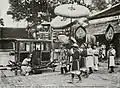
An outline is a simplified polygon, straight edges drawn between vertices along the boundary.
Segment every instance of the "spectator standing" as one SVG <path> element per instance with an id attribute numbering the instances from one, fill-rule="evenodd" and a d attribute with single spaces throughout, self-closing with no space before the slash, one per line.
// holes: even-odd
<path id="1" fill-rule="evenodd" d="M 80 57 L 81 55 L 80 64 L 80 68 L 85 68 L 86 66 L 86 61 L 87 53 L 86 44 L 82 44 L 81 46 Z"/>
<path id="2" fill-rule="evenodd" d="M 94 61 L 94 70 L 97 71 L 98 71 L 98 65 L 99 63 L 98 58 L 99 54 L 99 50 L 98 50 L 96 45 L 94 45 L 93 49 L 93 53 L 94 57 L 93 55 Z"/>
<path id="3" fill-rule="evenodd" d="M 106 47 L 103 43 L 103 45 L 101 45 L 101 49 L 102 57 L 101 55 L 102 61 L 105 61 L 106 57 Z"/>
<path id="4" fill-rule="evenodd" d="M 64 70 L 66 74 L 68 72 L 67 69 L 67 52 L 64 46 L 62 46 L 60 52 L 60 60 L 61 70 L 61 74 L 64 74 Z"/>
<path id="5" fill-rule="evenodd" d="M 113 44 L 110 44 L 110 48 L 107 52 L 107 57 L 109 60 L 108 59 L 109 63 L 110 70 L 109 73 L 110 73 L 114 72 L 115 60 L 116 55 L 116 51 L 113 47 Z"/>
<path id="6" fill-rule="evenodd" d="M 102 55 L 102 50 L 99 42 L 97 42 L 96 45 L 96 47 L 99 52 L 98 60 L 101 61 Z"/>
<path id="7" fill-rule="evenodd" d="M 91 44 L 89 43 L 87 47 L 87 55 L 86 62 L 86 66 L 89 72 L 89 74 L 93 73 L 93 70 L 94 65 L 93 61 L 94 63 L 93 56 L 93 49 L 91 48 Z"/>
<path id="8" fill-rule="evenodd" d="M 73 56 L 72 61 L 72 68 L 71 75 L 72 81 L 69 83 L 73 83 L 74 79 L 74 76 L 77 75 L 79 80 L 78 81 L 78 82 L 81 81 L 80 73 L 79 68 L 79 58 L 80 54 L 78 48 L 80 47 L 76 44 L 73 44 L 72 48 L 73 46 L 73 53 L 72 58 Z"/>

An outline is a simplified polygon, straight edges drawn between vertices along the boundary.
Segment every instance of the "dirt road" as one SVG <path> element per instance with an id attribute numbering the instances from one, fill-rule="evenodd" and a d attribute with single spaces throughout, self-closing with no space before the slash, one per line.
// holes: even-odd
<path id="1" fill-rule="evenodd" d="M 14 76 L 13 72 L 8 71 L 4 71 L 5 74 L 7 74 L 7 77 L 1 77 L 0 80 L 0 88 L 71 88 L 69 87 L 78 88 L 76 87 L 81 88 L 120 88 L 120 75 L 119 71 L 120 67 L 119 69 L 120 65 L 119 67 L 118 65 L 115 71 L 115 73 L 110 74 L 109 72 L 108 74 L 107 68 L 107 64 L 101 64 L 100 68 L 99 66 L 99 71 L 95 72 L 92 74 L 87 78 L 82 77 L 82 82 L 76 83 L 78 79 L 77 78 L 76 76 L 75 78 L 75 82 L 73 84 L 67 83 L 70 81 L 71 77 L 69 74 L 65 75 L 61 75 L 60 73 L 60 69 L 58 66 L 56 72 L 52 72 L 51 70 L 44 71 L 44 73 L 43 74 L 39 74 L 27 76 Z"/>

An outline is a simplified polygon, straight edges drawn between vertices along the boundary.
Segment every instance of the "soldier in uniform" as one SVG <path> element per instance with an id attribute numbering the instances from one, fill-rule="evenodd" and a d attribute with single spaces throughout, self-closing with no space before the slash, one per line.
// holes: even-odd
<path id="1" fill-rule="evenodd" d="M 110 48 L 107 53 L 107 56 L 109 60 L 108 59 L 109 63 L 110 70 L 109 73 L 115 72 L 114 71 L 115 61 L 116 51 L 113 47 L 113 44 L 110 44 Z"/>
<path id="2" fill-rule="evenodd" d="M 82 44 L 81 47 L 80 55 L 81 57 L 80 64 L 80 68 L 85 68 L 86 66 L 86 61 L 87 53 L 86 44 Z"/>

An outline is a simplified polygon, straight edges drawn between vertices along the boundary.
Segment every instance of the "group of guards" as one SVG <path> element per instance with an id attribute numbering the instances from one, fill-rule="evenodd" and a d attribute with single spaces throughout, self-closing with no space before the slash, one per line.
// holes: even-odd
<path id="1" fill-rule="evenodd" d="M 60 62 L 61 70 L 61 74 L 67 73 L 71 73 L 71 82 L 72 84 L 74 80 L 74 76 L 77 75 L 79 80 L 77 81 L 80 82 L 81 80 L 81 73 L 82 75 L 82 76 L 87 77 L 95 71 L 98 71 L 99 69 L 99 61 L 102 61 L 98 59 L 100 59 L 105 57 L 105 52 L 103 48 L 103 54 L 101 54 L 101 50 L 102 48 L 99 46 L 97 44 L 92 46 L 90 43 L 86 44 L 86 43 L 81 44 L 80 48 L 75 42 L 71 47 L 71 49 L 66 49 L 63 45 L 61 48 L 60 52 L 59 59 L 58 61 Z M 116 52 L 114 48 L 113 44 L 110 44 L 109 48 L 107 52 L 106 58 L 108 59 L 109 67 L 109 73 L 115 72 L 114 71 L 115 62 Z M 30 54 L 28 57 L 23 60 L 21 68 L 23 76 L 24 75 L 29 75 L 29 74 L 31 70 L 30 64 L 32 55 Z"/>
<path id="2" fill-rule="evenodd" d="M 93 73 L 94 71 L 98 71 L 99 69 L 99 61 L 102 61 L 100 60 L 107 58 L 108 60 L 109 66 L 110 70 L 109 68 L 109 73 L 110 73 L 114 72 L 115 60 L 114 61 L 116 54 L 116 52 L 114 48 L 113 44 L 110 44 L 109 48 L 107 52 L 107 56 L 106 54 L 105 47 L 100 47 L 99 44 L 93 45 L 90 43 L 86 44 L 86 43 L 81 44 L 80 48 L 76 43 L 72 45 L 70 50 L 67 50 L 63 45 L 61 48 L 59 60 L 60 60 L 61 70 L 61 74 L 65 73 L 63 72 L 68 73 L 70 70 L 72 80 L 70 81 L 73 82 L 75 74 L 76 75 L 77 75 L 79 79 L 78 82 L 81 81 L 81 74 L 86 77 L 88 77 L 88 75 Z M 68 65 L 69 67 L 69 68 L 67 67 Z M 71 66 L 71 70 L 70 68 Z"/>

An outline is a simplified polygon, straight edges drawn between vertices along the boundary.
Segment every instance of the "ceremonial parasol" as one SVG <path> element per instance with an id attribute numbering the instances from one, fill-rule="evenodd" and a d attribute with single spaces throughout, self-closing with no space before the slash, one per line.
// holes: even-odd
<path id="1" fill-rule="evenodd" d="M 58 39 L 61 43 L 68 44 L 69 42 L 69 37 L 68 37 L 65 35 L 60 35 L 59 34 Z"/>
<path id="2" fill-rule="evenodd" d="M 61 43 L 67 44 L 70 43 L 70 41 L 74 43 L 77 43 L 77 41 L 72 36 L 71 39 L 69 39 L 69 37 L 65 35 L 60 35 L 58 36 L 58 39 Z M 69 40 L 71 40 L 69 41 Z"/>
<path id="3" fill-rule="evenodd" d="M 61 16 L 71 18 L 76 18 L 85 17 L 89 16 L 90 12 L 89 9 L 84 6 L 80 5 L 72 4 L 65 4 L 61 5 L 55 8 L 54 12 L 56 13 L 54 14 Z"/>
<path id="4" fill-rule="evenodd" d="M 84 6 L 80 5 L 72 4 L 65 4 L 61 5 L 55 8 L 54 12 L 56 13 L 54 14 L 64 17 L 71 18 L 70 21 L 71 22 L 72 22 L 72 18 L 78 18 L 85 17 L 89 16 L 90 12 L 89 9 Z M 71 39 L 71 26 L 70 29 L 70 34 L 69 39 Z"/>
<path id="5" fill-rule="evenodd" d="M 63 28 L 61 29 L 63 29 L 72 25 L 76 23 L 76 19 L 73 19 L 71 23 L 71 20 L 69 18 L 57 16 L 57 17 L 54 18 L 51 22 L 51 27 L 57 29 Z"/>
<path id="6" fill-rule="evenodd" d="M 84 27 L 88 26 L 88 23 L 86 22 L 87 21 L 87 18 L 83 17 L 82 18 L 74 18 L 71 20 L 69 18 L 66 18 L 66 17 L 60 17 L 60 16 L 58 16 L 53 19 L 50 24 L 52 28 L 54 28 L 54 29 L 64 29 L 73 26 L 74 24 L 79 23 L 79 25 L 83 26 Z M 71 22 L 72 21 L 72 22 Z"/>

